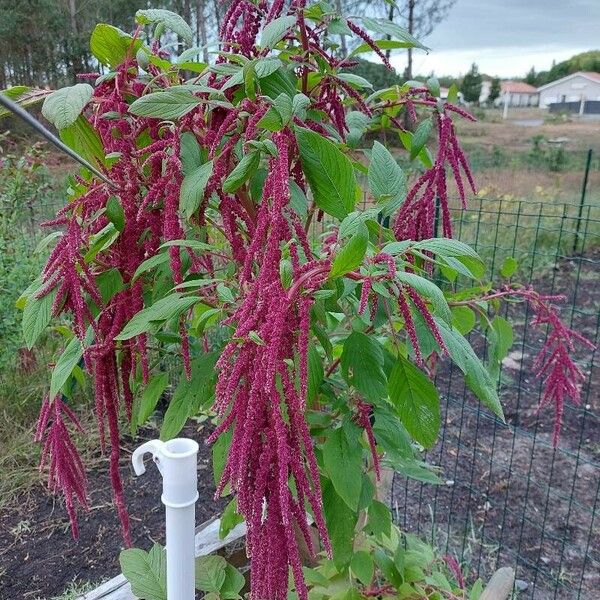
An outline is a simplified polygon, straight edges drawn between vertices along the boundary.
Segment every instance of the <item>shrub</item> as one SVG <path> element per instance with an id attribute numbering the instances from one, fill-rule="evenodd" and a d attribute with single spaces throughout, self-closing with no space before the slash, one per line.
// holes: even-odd
<path id="1" fill-rule="evenodd" d="M 481 258 L 469 247 L 453 239 L 446 184 L 448 173 L 454 178 L 462 202 L 475 187 L 466 158 L 455 134 L 454 118 L 473 118 L 460 108 L 439 98 L 439 83 L 433 78 L 420 88 L 407 84 L 373 92 L 368 81 L 343 71 L 348 62 L 326 50 L 329 25 L 345 26 L 386 62 L 379 45 L 358 23 L 323 11 L 321 5 L 241 2 L 232 2 L 221 28 L 221 49 L 213 65 L 195 62 L 196 50 L 171 58 L 159 39 L 168 27 L 184 41 L 192 37 L 189 27 L 175 14 L 157 10 L 139 11 L 133 37 L 104 24 L 95 28 L 91 45 L 99 61 L 111 70 L 94 82 L 60 90 L 46 99 L 43 112 L 71 145 L 101 168 L 108 183 L 83 170 L 72 182 L 68 202 L 50 224 L 64 227 L 37 284 L 28 291 L 25 312 L 36 315 L 25 332 L 34 340 L 54 316 L 69 314 L 74 337 L 56 363 L 37 433 L 50 453 L 51 482 L 64 491 L 73 524 L 76 499 L 85 505 L 82 466 L 68 439 L 68 396 L 81 359 L 94 384 L 98 428 L 109 439 L 114 497 L 127 541 L 129 525 L 119 472 L 120 418 L 125 417 L 133 428 L 148 417 L 170 378 L 157 368 L 161 357 L 181 349 L 182 372 L 162 423 L 161 439 L 177 436 L 188 416 L 212 405 L 219 422 L 212 436 L 217 495 L 234 493 L 236 510 L 247 520 L 253 598 L 286 599 L 290 570 L 297 597 L 308 598 L 300 548 L 312 557 L 323 551 L 352 595 L 371 584 L 350 579 L 359 522 L 378 542 L 364 548 L 377 564 L 377 576 L 399 590 L 419 592 L 420 573 L 405 583 L 389 555 L 402 545 L 381 549 L 391 528 L 390 510 L 376 499 L 376 483 L 383 465 L 420 480 L 437 481 L 435 473 L 419 459 L 419 449 L 434 445 L 441 423 L 439 395 L 431 381 L 439 358 L 447 356 L 464 372 L 466 384 L 489 410 L 502 417 L 496 386 L 499 366 L 513 339 L 510 325 L 496 313 L 500 300 L 530 301 L 538 324 L 552 331 L 535 364 L 545 383 L 544 402 L 556 405 L 557 437 L 564 398 L 579 399 L 577 383 L 583 376 L 568 354 L 580 336 L 563 325 L 549 299 L 507 280 L 496 290 L 487 282 Z M 411 160 L 422 164 L 422 171 L 411 185 L 387 148 L 375 141 L 366 170 L 353 154 L 365 132 L 395 127 Z M 484 366 L 464 336 L 478 321 L 488 340 L 488 362 Z M 402 45 L 420 46 L 408 33 L 375 19 L 362 19 L 368 29 L 398 38 Z M 321 241 L 309 237 L 310 223 L 327 216 L 337 224 Z M 365 171 L 372 203 L 364 211 L 355 210 L 360 191 L 356 174 Z M 420 122 L 412 135 L 401 128 L 404 110 Z M 141 31 L 146 24 L 156 25 L 155 38 L 146 46 Z M 437 197 L 443 238 L 433 238 Z M 435 284 L 434 269 L 451 284 L 445 293 Z M 426 147 L 435 135 L 436 156 Z M 307 509 L 319 536 L 312 535 Z"/>

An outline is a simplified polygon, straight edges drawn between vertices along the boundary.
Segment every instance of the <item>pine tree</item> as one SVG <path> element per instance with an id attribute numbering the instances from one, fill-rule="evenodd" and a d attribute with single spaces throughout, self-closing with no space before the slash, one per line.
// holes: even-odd
<path id="1" fill-rule="evenodd" d="M 478 102 L 481 93 L 482 83 L 482 77 L 476 64 L 473 63 L 469 72 L 464 76 L 461 88 L 464 97 L 467 102 Z"/>
<path id="2" fill-rule="evenodd" d="M 500 79 L 496 77 L 492 79 L 491 84 L 490 90 L 488 98 L 488 101 L 492 103 L 499 97 L 501 92 L 501 88 Z"/>

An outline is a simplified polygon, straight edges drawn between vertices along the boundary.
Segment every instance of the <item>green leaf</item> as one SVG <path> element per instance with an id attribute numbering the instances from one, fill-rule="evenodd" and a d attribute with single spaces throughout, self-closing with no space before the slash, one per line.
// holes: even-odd
<path id="1" fill-rule="evenodd" d="M 89 248 L 84 257 L 85 262 L 88 264 L 92 263 L 98 254 L 111 246 L 118 237 L 120 233 L 113 223 L 109 222 L 104 228 L 95 234 L 91 235 L 89 241 Z"/>
<path id="2" fill-rule="evenodd" d="M 393 40 L 374 40 L 374 45 L 378 48 L 382 50 L 390 50 L 404 48 L 409 48 L 414 46 L 411 42 L 405 42 Z M 357 54 L 373 52 L 372 46 L 366 43 L 362 43 L 354 49 L 350 55 L 351 56 L 357 55 Z"/>
<path id="3" fill-rule="evenodd" d="M 226 570 L 227 562 L 222 556 L 216 555 L 202 556 L 197 558 L 195 564 L 195 586 L 199 591 L 218 593 L 225 581 L 226 575 Z"/>
<path id="4" fill-rule="evenodd" d="M 237 499 L 235 496 L 228 504 L 221 515 L 219 533 L 220 539 L 224 539 L 236 526 L 244 521 L 244 517 L 237 512 Z"/>
<path id="5" fill-rule="evenodd" d="M 56 364 L 52 373 L 50 388 L 50 398 L 55 398 L 73 371 L 75 367 L 83 357 L 83 347 L 80 340 L 76 337 L 73 337 L 61 355 Z"/>
<path id="6" fill-rule="evenodd" d="M 218 357 L 218 352 L 204 353 L 193 359 L 191 365 L 192 371 L 190 381 L 183 375 L 169 403 L 160 432 L 160 439 L 164 441 L 176 437 L 184 426 L 188 418 L 197 412 L 201 406 L 208 404 L 213 396 L 216 377 L 214 367 Z"/>
<path id="7" fill-rule="evenodd" d="M 333 561 L 338 570 L 341 570 L 350 563 L 353 556 L 353 544 L 355 536 L 355 528 L 357 520 L 357 516 L 356 512 L 349 508 L 345 502 L 339 497 L 330 481 L 326 480 L 322 488 L 323 496 L 323 506 L 327 527 L 329 533 L 333 551 Z"/>
<path id="8" fill-rule="evenodd" d="M 137 422 L 139 426 L 143 425 L 154 411 L 159 399 L 168 385 L 169 380 L 168 373 L 161 373 L 151 378 L 142 395 L 139 407 Z"/>
<path id="9" fill-rule="evenodd" d="M 147 272 L 164 263 L 168 262 L 169 258 L 169 254 L 166 252 L 162 252 L 151 257 L 145 260 L 139 265 L 134 274 L 132 279 L 132 283 L 136 281 L 141 275 Z"/>
<path id="10" fill-rule="evenodd" d="M 398 130 L 398 134 L 401 141 L 403 145 L 406 150 L 411 151 L 413 142 L 412 141 L 414 136 L 413 133 L 406 131 Z M 433 160 L 431 154 L 426 146 L 424 146 L 418 156 L 418 157 L 422 164 L 428 169 L 432 168 L 433 164 Z"/>
<path id="11" fill-rule="evenodd" d="M 37 289 L 27 300 L 23 310 L 22 325 L 23 338 L 24 338 L 27 348 L 31 349 L 41 334 L 50 322 L 52 316 L 51 313 L 52 306 L 56 297 L 57 290 L 55 289 L 40 298 L 36 297 Z"/>
<path id="12" fill-rule="evenodd" d="M 399 357 L 389 377 L 388 388 L 389 396 L 403 424 L 414 439 L 426 448 L 431 447 L 436 441 L 441 422 L 439 395 L 435 387 L 428 377 L 419 369 L 403 357 Z"/>
<path id="13" fill-rule="evenodd" d="M 358 230 L 340 250 L 335 255 L 329 275 L 330 279 L 336 278 L 349 272 L 356 268 L 362 263 L 367 247 L 369 235 L 366 226 L 362 225 Z"/>
<path id="14" fill-rule="evenodd" d="M 466 306 L 457 306 L 451 308 L 452 318 L 452 325 L 463 335 L 467 334 L 475 327 L 476 321 L 476 316 L 473 310 Z"/>
<path id="15" fill-rule="evenodd" d="M 337 78 L 353 86 L 360 88 L 373 88 L 372 84 L 364 78 L 358 75 L 351 73 L 347 73 L 341 72 L 336 75 Z"/>
<path id="16" fill-rule="evenodd" d="M 193 41 L 193 35 L 191 27 L 185 21 L 181 16 L 165 9 L 148 9 L 137 11 L 135 17 L 136 22 L 143 25 L 152 24 L 160 25 L 172 31 L 182 38 L 188 45 L 192 45 Z"/>
<path id="17" fill-rule="evenodd" d="M 448 90 L 447 101 L 449 103 L 455 104 L 458 100 L 458 93 L 459 91 L 457 86 L 454 82 Z"/>
<path id="18" fill-rule="evenodd" d="M 378 445 L 384 449 L 387 457 L 393 460 L 398 459 L 411 459 L 414 455 L 414 450 L 412 445 L 412 441 L 404 425 L 401 423 L 397 414 L 392 413 L 387 407 L 384 408 L 374 407 L 374 416 L 373 431 Z"/>
<path id="19" fill-rule="evenodd" d="M 274 101 L 274 106 L 281 118 L 283 124 L 287 124 L 290 120 L 293 114 L 293 102 L 291 98 L 286 94 L 282 92 Z"/>
<path id="20" fill-rule="evenodd" d="M 350 437 L 345 426 L 332 431 L 322 447 L 324 466 L 336 492 L 352 510 L 357 510 L 360 498 L 362 484 L 360 476 L 362 472 L 362 450 L 357 437 Z"/>
<path id="21" fill-rule="evenodd" d="M 296 116 L 302 120 L 306 119 L 306 112 L 310 104 L 310 100 L 305 94 L 299 93 L 294 95 L 292 103 L 293 115 Z"/>
<path id="22" fill-rule="evenodd" d="M 266 25 L 262 31 L 260 42 L 260 46 L 263 48 L 271 48 L 280 41 L 295 24 L 297 19 L 293 14 L 289 16 L 283 16 L 275 19 Z"/>
<path id="23" fill-rule="evenodd" d="M 93 30 L 90 41 L 90 48 L 92 53 L 98 60 L 102 64 L 114 68 L 120 65 L 125 59 L 127 55 L 133 57 L 142 46 L 142 42 L 139 38 L 135 39 L 131 36 L 118 28 L 108 24 L 100 23 Z"/>
<path id="24" fill-rule="evenodd" d="M 430 117 L 420 123 L 417 127 L 412 138 L 412 143 L 410 153 L 410 159 L 413 160 L 418 156 L 423 149 L 430 135 L 433 125 L 433 119 Z"/>
<path id="25" fill-rule="evenodd" d="M 475 353 L 466 339 L 455 330 L 448 327 L 443 321 L 436 319 L 439 330 L 451 358 L 463 373 L 468 386 L 485 406 L 504 421 L 503 411 L 499 400 L 496 388 L 496 383 Z"/>
<path id="26" fill-rule="evenodd" d="M 118 269 L 112 268 L 100 273 L 96 277 L 96 281 L 102 300 L 106 303 L 125 287 L 122 276 Z"/>
<path id="27" fill-rule="evenodd" d="M 189 219 L 195 212 L 198 208 L 204 196 L 206 186 L 212 174 L 213 168 L 213 162 L 212 160 L 198 167 L 185 176 L 182 182 L 180 190 L 180 200 L 179 209 L 184 218 Z"/>
<path id="28" fill-rule="evenodd" d="M 512 257 L 506 257 L 504 261 L 500 270 L 500 275 L 503 277 L 510 278 L 516 271 L 518 267 L 518 263 L 516 259 Z"/>
<path id="29" fill-rule="evenodd" d="M 347 382 L 354 387 L 367 399 L 376 402 L 387 395 L 387 380 L 383 369 L 384 361 L 383 349 L 377 340 L 372 336 L 353 331 L 344 342 L 341 358 L 342 373 Z"/>
<path id="30" fill-rule="evenodd" d="M 392 559 L 386 554 L 382 548 L 376 548 L 374 554 L 375 562 L 387 580 L 397 587 L 398 587 L 403 583 L 403 579 Z M 411 596 L 413 591 L 411 587 Z"/>
<path id="31" fill-rule="evenodd" d="M 80 83 L 73 86 L 62 88 L 54 92 L 45 98 L 42 108 L 42 115 L 49 121 L 59 130 L 73 125 L 91 99 L 93 92 L 93 88 L 88 84 L 84 83 Z"/>
<path id="32" fill-rule="evenodd" d="M 384 34 L 410 45 L 404 47 L 414 47 L 426 50 L 428 50 L 428 48 L 422 44 L 406 30 L 394 23 L 386 19 L 378 18 L 362 17 L 361 20 L 365 28 Z"/>
<path id="33" fill-rule="evenodd" d="M 194 296 L 183 296 L 177 292 L 159 300 L 151 306 L 144 309 L 135 314 L 133 318 L 127 323 L 119 335 L 114 338 L 117 340 L 126 340 L 148 331 L 152 322 L 162 322 L 178 316 L 201 300 Z"/>
<path id="34" fill-rule="evenodd" d="M 492 321 L 492 326 L 487 335 L 489 346 L 489 360 L 488 367 L 493 377 L 497 379 L 499 375 L 502 362 L 507 355 L 514 342 L 513 328 L 507 320 L 500 316 L 496 316 Z"/>
<path id="35" fill-rule="evenodd" d="M 359 550 L 353 555 L 350 565 L 351 570 L 361 583 L 366 586 L 370 585 L 374 574 L 374 563 L 370 553 L 363 550 Z"/>
<path id="36" fill-rule="evenodd" d="M 436 313 L 448 323 L 450 323 L 452 318 L 449 306 L 443 293 L 437 285 L 429 280 L 413 273 L 398 271 L 395 278 L 417 291 L 419 295 L 424 296 L 432 303 Z"/>
<path id="37" fill-rule="evenodd" d="M 307 395 L 307 402 L 309 405 L 317 398 L 324 376 L 323 362 L 321 357 L 314 344 L 310 343 L 308 349 L 308 372 Z"/>
<path id="38" fill-rule="evenodd" d="M 435 77 L 431 77 L 427 80 L 426 84 L 428 88 L 430 93 L 435 97 L 440 97 L 440 84 L 437 78 Z"/>
<path id="39" fill-rule="evenodd" d="M 308 200 L 304 192 L 293 179 L 289 179 L 290 193 L 290 205 L 293 209 L 302 219 L 306 219 L 308 211 Z"/>
<path id="40" fill-rule="evenodd" d="M 483 592 L 484 586 L 482 579 L 477 579 L 473 585 L 470 592 L 469 596 L 469 600 L 479 600 Z"/>
<path id="41" fill-rule="evenodd" d="M 390 509 L 383 503 L 376 500 L 373 500 L 367 510 L 368 514 L 367 522 L 364 529 L 371 535 L 377 536 L 382 534 L 390 537 L 392 521 Z"/>
<path id="42" fill-rule="evenodd" d="M 354 234 L 358 232 L 362 229 L 367 220 L 376 220 L 378 212 L 377 208 L 372 208 L 364 210 L 351 212 L 340 224 L 338 232 L 338 236 L 340 239 Z"/>
<path id="43" fill-rule="evenodd" d="M 125 216 L 124 211 L 120 203 L 118 198 L 115 196 L 111 196 L 108 200 L 106 206 L 106 216 L 119 232 L 123 231 L 125 224 Z"/>
<path id="44" fill-rule="evenodd" d="M 281 130 L 283 127 L 283 123 L 281 117 L 279 113 L 273 105 L 268 110 L 259 121 L 257 125 L 259 127 L 273 132 Z"/>
<path id="45" fill-rule="evenodd" d="M 158 544 L 154 544 L 149 553 L 137 548 L 126 549 L 120 553 L 119 560 L 122 572 L 131 585 L 132 591 L 136 596 L 148 600 L 166 600 L 166 555 L 164 549 Z"/>
<path id="46" fill-rule="evenodd" d="M 246 582 L 244 576 L 232 564 L 227 564 L 225 571 L 225 579 L 221 587 L 219 594 L 221 600 L 236 600 L 241 598 L 240 594 Z"/>
<path id="47" fill-rule="evenodd" d="M 256 171 L 260 163 L 260 153 L 256 151 L 246 153 L 233 170 L 224 181 L 222 187 L 223 191 L 227 193 L 233 193 L 239 189 Z"/>
<path id="48" fill-rule="evenodd" d="M 81 113 L 72 125 L 59 130 L 59 137 L 66 145 L 91 163 L 102 165 L 106 164 L 106 158 L 99 134 Z"/>
<path id="49" fill-rule="evenodd" d="M 169 89 L 144 95 L 133 102 L 128 109 L 130 113 L 138 116 L 172 120 L 182 117 L 204 101 L 204 100 L 196 96 L 189 90 L 181 89 Z"/>
<path id="50" fill-rule="evenodd" d="M 190 132 L 185 132 L 181 134 L 180 141 L 180 157 L 182 164 L 182 169 L 184 176 L 189 175 L 202 165 L 202 152 L 199 144 L 194 134 Z"/>
<path id="51" fill-rule="evenodd" d="M 481 259 L 475 250 L 468 245 L 455 239 L 445 238 L 430 238 L 432 239 L 422 240 L 413 244 L 413 249 L 426 250 L 437 255 L 444 257 L 470 257 L 481 261 Z"/>
<path id="52" fill-rule="evenodd" d="M 220 435 L 212 446 L 212 457 L 214 482 L 215 486 L 218 486 L 228 457 L 232 436 L 232 430 L 230 429 Z"/>
<path id="53" fill-rule="evenodd" d="M 272 56 L 268 56 L 256 60 L 251 63 L 254 76 L 260 80 L 265 79 L 276 74 L 283 64 L 280 59 Z M 240 69 L 232 75 L 228 81 L 222 86 L 221 91 L 222 92 L 232 87 L 245 83 L 245 77 L 248 71 L 244 69 Z M 263 87 L 265 82 L 261 82 L 261 87 Z M 264 88 L 262 92 L 266 93 Z"/>
<path id="54" fill-rule="evenodd" d="M 384 216 L 388 216 L 398 208 L 406 195 L 407 190 L 406 179 L 405 175 L 390 152 L 380 143 L 375 141 L 371 154 L 371 160 L 368 170 L 368 181 L 369 189 L 377 201 L 387 201 L 390 203 L 382 210 Z"/>
<path id="55" fill-rule="evenodd" d="M 353 209 L 355 202 L 356 180 L 353 168 L 349 159 L 338 149 L 334 143 L 315 132 L 302 128 L 296 128 L 296 137 L 298 142 L 303 169 L 313 194 L 317 206 L 332 216 L 342 219 Z"/>

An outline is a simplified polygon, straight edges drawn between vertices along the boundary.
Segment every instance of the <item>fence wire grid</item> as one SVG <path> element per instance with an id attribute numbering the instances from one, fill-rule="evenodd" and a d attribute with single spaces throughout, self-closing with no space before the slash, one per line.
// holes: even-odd
<path id="1" fill-rule="evenodd" d="M 458 558 L 469 576 L 488 578 L 497 567 L 514 566 L 517 578 L 513 598 L 541 599 L 596 599 L 600 590 L 600 422 L 600 379 L 598 375 L 597 350 L 581 349 L 576 358 L 586 378 L 581 390 L 581 405 L 566 404 L 559 446 L 552 447 L 553 406 L 538 410 L 542 387 L 532 374 L 532 361 L 544 341 L 544 333 L 529 326 L 533 316 L 525 305 L 510 305 L 504 311 L 514 327 L 515 341 L 501 371 L 499 391 L 507 423 L 503 423 L 478 403 L 466 387 L 459 369 L 444 361 L 435 378 L 443 403 L 443 425 L 438 445 L 427 453 L 426 460 L 439 467 L 444 484 L 436 486 L 395 477 L 392 501 L 396 522 L 404 529 L 422 535 L 444 551 Z M 496 276 L 507 257 L 515 257 L 520 265 L 513 280 L 533 285 L 540 293 L 565 295 L 561 314 L 571 326 L 598 346 L 599 316 L 598 267 L 600 263 L 600 206 L 482 199 L 472 201 L 469 210 L 454 210 L 455 237 L 475 247 Z M 471 342 L 485 360 L 483 341 L 473 334 Z"/>

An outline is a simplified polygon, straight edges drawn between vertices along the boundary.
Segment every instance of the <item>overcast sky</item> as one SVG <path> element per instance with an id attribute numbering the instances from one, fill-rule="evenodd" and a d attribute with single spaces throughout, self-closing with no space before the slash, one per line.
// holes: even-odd
<path id="1" fill-rule="evenodd" d="M 600 48 L 600 0 L 458 0 L 447 17 L 424 42 L 432 49 L 428 55 L 421 51 L 415 51 L 413 73 L 424 75 L 434 71 L 436 75 L 463 75 L 473 62 L 477 63 L 481 72 L 502 77 L 524 76 L 532 65 L 538 70 L 548 70 L 554 58 L 558 62 L 580 52 Z M 398 70 L 402 71 L 406 62 L 405 56 L 399 53 L 392 62 Z"/>

